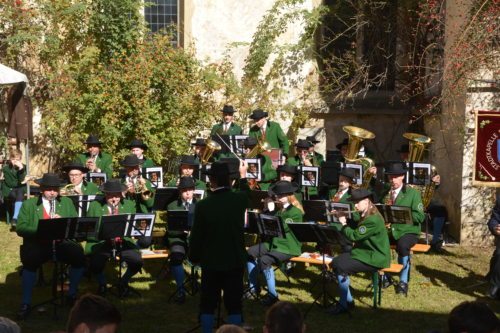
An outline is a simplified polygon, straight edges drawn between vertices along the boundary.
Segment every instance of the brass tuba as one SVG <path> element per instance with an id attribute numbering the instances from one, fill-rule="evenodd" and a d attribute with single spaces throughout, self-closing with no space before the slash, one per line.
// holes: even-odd
<path id="1" fill-rule="evenodd" d="M 409 140 L 409 152 L 407 160 L 409 162 L 421 162 L 422 160 L 426 145 L 432 142 L 431 138 L 420 134 L 407 132 L 409 133 L 403 133 L 403 137 Z M 436 184 L 431 181 L 429 185 L 421 186 L 417 186 L 421 193 L 424 209 L 426 209 L 430 203 L 435 191 Z M 431 165 L 431 180 L 437 173 L 437 169 Z"/>
<path id="2" fill-rule="evenodd" d="M 259 154 L 263 153 L 265 151 L 270 151 L 272 148 L 270 144 L 268 142 L 264 141 L 259 141 L 250 151 L 248 154 L 246 154 L 245 158 L 254 158 Z"/>
<path id="3" fill-rule="evenodd" d="M 374 161 L 368 157 L 357 158 L 361 145 L 362 141 L 375 138 L 375 134 L 365 129 L 353 126 L 343 126 L 343 130 L 348 134 L 348 141 L 347 152 L 345 158 L 346 162 L 350 163 L 359 164 L 363 166 L 364 171 L 363 176 L 363 180 L 362 184 L 359 188 L 368 188 L 370 181 L 373 176 L 368 170 L 375 165 Z"/>
<path id="4" fill-rule="evenodd" d="M 201 163 L 203 164 L 207 164 L 215 151 L 221 150 L 221 148 L 220 144 L 213 140 L 207 138 L 206 142 L 206 146 L 201 157 Z"/>

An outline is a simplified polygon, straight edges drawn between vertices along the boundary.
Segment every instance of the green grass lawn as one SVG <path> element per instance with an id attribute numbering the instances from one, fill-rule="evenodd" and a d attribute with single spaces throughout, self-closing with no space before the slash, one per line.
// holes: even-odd
<path id="1" fill-rule="evenodd" d="M 446 247 L 442 254 L 418 254 L 413 257 L 410 288 L 408 297 L 396 295 L 392 288 L 383 291 L 381 308 L 375 310 L 371 308 L 371 291 L 367 288 L 371 280 L 365 275 L 355 276 L 351 279 L 357 308 L 352 313 L 352 317 L 345 315 L 334 317 L 326 315 L 320 307 L 314 306 L 306 317 L 307 332 L 426 332 L 435 329 L 445 332 L 447 315 L 452 308 L 461 302 L 468 300 L 481 300 L 487 302 L 496 313 L 500 313 L 500 302 L 489 300 L 484 296 L 487 290 L 484 280 L 493 248 L 480 248 Z M 192 297 L 188 296 L 185 304 L 181 306 L 167 303 L 168 296 L 176 289 L 171 277 L 157 281 L 156 277 L 163 262 L 159 260 L 147 260 L 143 273 L 135 277 L 132 285 L 142 293 L 142 297 L 121 300 L 109 295 L 110 300 L 118 306 L 124 318 L 120 332 L 124 333 L 183 332 L 196 325 L 199 294 Z M 21 299 L 19 248 L 21 239 L 2 222 L 0 226 L 0 296 L 0 315 L 14 318 Z M 293 302 L 305 313 L 320 288 L 312 290 L 312 285 L 319 276 L 317 268 L 297 265 L 289 281 L 280 273 L 277 273 L 277 283 L 280 299 Z M 53 320 L 50 306 L 45 313 L 34 312 L 26 321 L 20 323 L 23 333 L 43 333 L 64 328 L 68 311 L 65 307 L 59 311 L 61 319 Z M 253 299 L 244 302 L 245 321 L 254 328 L 253 332 L 260 332 L 266 309 Z M 41 286 L 34 290 L 34 304 L 50 297 L 50 286 Z M 95 280 L 84 280 L 80 287 L 80 292 L 94 292 L 97 286 Z M 50 281 L 52 264 L 45 264 L 46 279 Z M 329 288 L 336 296 L 336 285 L 332 284 Z M 108 279 L 111 283 L 115 276 L 108 274 Z"/>

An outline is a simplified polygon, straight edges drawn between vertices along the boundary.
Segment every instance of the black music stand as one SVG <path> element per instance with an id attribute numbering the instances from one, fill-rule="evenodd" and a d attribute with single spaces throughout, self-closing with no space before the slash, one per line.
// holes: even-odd
<path id="1" fill-rule="evenodd" d="M 304 221 L 327 222 L 328 218 L 327 212 L 329 207 L 329 202 L 325 200 L 304 200 L 302 204 L 304 209 Z"/>
<path id="2" fill-rule="evenodd" d="M 268 191 L 255 190 L 251 190 L 253 191 L 250 191 L 250 199 L 249 208 L 251 209 L 260 210 L 260 212 L 263 208 L 263 203 L 265 199 L 269 197 L 269 195 Z"/>
<path id="3" fill-rule="evenodd" d="M 179 196 L 179 193 L 177 187 L 166 187 L 164 188 L 158 188 L 155 190 L 154 201 L 152 211 L 163 211 L 167 210 L 167 206 L 172 202 L 176 200 Z"/>
<path id="4" fill-rule="evenodd" d="M 86 217 L 88 209 L 90 202 L 97 200 L 102 200 L 104 196 L 101 194 L 97 195 L 73 195 L 65 196 L 72 200 L 74 206 L 78 213 L 79 218 L 80 217 Z"/>

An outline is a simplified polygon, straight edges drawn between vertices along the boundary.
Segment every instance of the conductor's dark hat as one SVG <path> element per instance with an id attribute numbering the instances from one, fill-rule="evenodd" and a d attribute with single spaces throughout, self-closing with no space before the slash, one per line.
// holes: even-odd
<path id="1" fill-rule="evenodd" d="M 235 111 L 234 107 L 231 105 L 224 105 L 221 111 L 221 112 L 231 114 L 233 114 Z"/>
<path id="2" fill-rule="evenodd" d="M 407 173 L 406 163 L 402 161 L 393 161 L 387 163 L 385 168 L 384 173 L 388 175 L 403 175 Z"/>
<path id="3" fill-rule="evenodd" d="M 298 188 L 298 184 L 287 181 L 281 180 L 275 183 L 270 187 L 268 191 L 270 196 L 279 195 L 289 194 L 293 194 Z"/>
<path id="4" fill-rule="evenodd" d="M 75 162 L 72 162 L 63 166 L 62 169 L 62 170 L 66 172 L 70 172 L 72 170 L 79 170 L 83 173 L 85 173 L 89 172 L 89 169 L 79 162 L 77 161 L 73 161 Z"/>
<path id="5" fill-rule="evenodd" d="M 354 182 L 356 176 L 355 173 L 355 169 L 351 168 L 342 168 L 340 171 L 339 175 L 343 176 L 347 178 L 352 182 Z"/>
<path id="6" fill-rule="evenodd" d="M 343 141 L 337 144 L 336 147 L 339 150 L 341 150 L 342 146 L 347 146 L 349 141 L 348 138 L 344 138 L 346 139 L 343 139 Z"/>
<path id="7" fill-rule="evenodd" d="M 243 142 L 243 146 L 246 147 L 252 147 L 256 145 L 257 145 L 258 142 L 256 138 L 254 137 L 247 137 Z"/>
<path id="8" fill-rule="evenodd" d="M 39 187 L 61 187 L 65 185 L 65 183 L 61 180 L 57 174 L 51 173 L 45 173 L 42 177 L 42 178 L 35 180 L 36 185 L 37 184 L 41 186 Z"/>
<path id="9" fill-rule="evenodd" d="M 120 183 L 122 182 L 118 179 L 110 179 L 107 181 L 99 187 L 99 190 L 104 193 L 119 193 L 123 192 L 127 189 L 127 185 Z"/>
<path id="10" fill-rule="evenodd" d="M 277 168 L 277 173 L 282 172 L 294 175 L 298 174 L 297 173 L 297 167 L 292 165 L 285 164 L 283 165 L 279 165 Z"/>
<path id="11" fill-rule="evenodd" d="M 196 185 L 193 177 L 181 177 L 179 183 L 177 187 L 179 190 L 193 188 L 195 188 L 195 184 Z"/>
<path id="12" fill-rule="evenodd" d="M 133 167 L 141 165 L 143 162 L 143 160 L 139 160 L 137 156 L 133 154 L 129 154 L 131 155 L 127 155 L 119 164 L 125 167 Z"/>
<path id="13" fill-rule="evenodd" d="M 85 142 L 85 144 L 90 145 L 102 145 L 102 143 L 96 135 L 90 134 Z"/>
<path id="14" fill-rule="evenodd" d="M 373 200 L 373 193 L 370 191 L 366 189 L 355 189 L 351 191 L 351 197 L 347 200 L 353 202 L 357 202 L 366 198 L 368 198 L 371 200 Z"/>
<path id="15" fill-rule="evenodd" d="M 210 169 L 206 171 L 206 175 L 213 176 L 217 179 L 227 177 L 230 175 L 230 167 L 228 163 L 219 161 L 213 162 Z"/>
<path id="16" fill-rule="evenodd" d="M 229 165 L 230 175 L 231 179 L 237 179 L 241 176 L 240 175 L 239 171 L 240 163 L 239 159 L 235 158 L 221 158 L 219 161 L 226 163 Z"/>
<path id="17" fill-rule="evenodd" d="M 307 149 L 313 146 L 312 145 L 310 142 L 310 141 L 302 139 L 299 139 L 295 145 L 296 148 L 303 149 Z"/>
<path id="18" fill-rule="evenodd" d="M 264 111 L 261 109 L 257 109 L 252 112 L 252 113 L 249 117 L 250 119 L 257 120 L 261 119 L 268 116 L 268 113 Z"/>
<path id="19" fill-rule="evenodd" d="M 307 136 L 305 140 L 311 142 L 313 144 L 314 144 L 321 142 L 314 137 L 316 136 Z"/>
<path id="20" fill-rule="evenodd" d="M 194 141 L 196 142 L 191 143 L 191 146 L 206 146 L 206 142 L 205 139 L 201 138 L 198 138 Z"/>
<path id="21" fill-rule="evenodd" d="M 401 145 L 401 146 L 399 150 L 396 151 L 399 153 L 409 153 L 409 144 L 405 144 Z"/>
<path id="22" fill-rule="evenodd" d="M 181 158 L 180 164 L 182 165 L 186 165 L 195 166 L 199 165 L 198 161 L 197 163 L 193 155 L 182 155 Z"/>
<path id="23" fill-rule="evenodd" d="M 142 140 L 138 139 L 133 139 L 130 144 L 129 144 L 125 147 L 129 149 L 136 148 L 140 148 L 147 151 L 148 147 Z"/>

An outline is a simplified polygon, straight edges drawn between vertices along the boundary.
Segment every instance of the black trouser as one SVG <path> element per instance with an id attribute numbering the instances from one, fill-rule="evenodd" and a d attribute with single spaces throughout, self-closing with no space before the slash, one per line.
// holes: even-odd
<path id="1" fill-rule="evenodd" d="M 94 254 L 92 254 L 90 262 L 90 271 L 95 274 L 103 272 L 105 266 L 107 261 L 111 258 L 113 253 L 113 249 L 110 243 L 106 242 L 105 244 L 95 245 L 100 247 L 96 249 Z M 121 261 L 126 262 L 129 270 L 133 275 L 140 271 L 143 265 L 143 261 L 140 253 L 137 249 L 133 249 L 125 248 L 118 253 L 121 257 Z"/>
<path id="2" fill-rule="evenodd" d="M 418 236 L 415 234 L 406 234 L 402 236 L 396 241 L 396 251 L 400 257 L 410 256 L 411 249 L 418 241 Z"/>
<path id="3" fill-rule="evenodd" d="M 275 251 L 269 251 L 266 245 L 262 243 L 254 245 L 247 250 L 251 260 L 258 259 L 259 270 L 262 271 L 271 268 L 273 264 L 280 264 L 292 258 L 293 256 L 279 252 Z"/>
<path id="4" fill-rule="evenodd" d="M 20 257 L 24 268 L 35 273 L 42 264 L 52 259 L 54 255 L 53 251 L 54 248 L 51 242 L 47 243 L 42 243 L 31 242 L 25 243 L 20 247 Z M 85 258 L 83 249 L 81 245 L 72 241 L 66 240 L 55 243 L 55 254 L 57 261 L 59 261 L 70 265 L 75 268 L 81 268 L 85 267 Z"/>
<path id="5" fill-rule="evenodd" d="M 344 276 L 361 272 L 373 272 L 379 269 L 375 267 L 370 265 L 369 265 L 358 260 L 352 258 L 350 253 L 343 253 L 333 259 L 331 264 L 336 274 L 336 275 L 340 275 Z"/>
<path id="6" fill-rule="evenodd" d="M 200 306 L 201 314 L 213 314 L 217 306 L 222 289 L 224 291 L 223 296 L 224 304 L 227 311 L 228 315 L 241 314 L 242 310 L 243 282 L 244 267 L 240 267 L 230 270 L 218 271 L 202 268 L 201 285 L 201 302 Z"/>
<path id="7" fill-rule="evenodd" d="M 137 237 L 136 245 L 141 249 L 146 249 L 150 247 L 153 241 L 153 237 L 151 236 L 139 236 L 141 237 Z"/>
<path id="8" fill-rule="evenodd" d="M 184 243 L 176 242 L 178 243 L 173 243 L 169 248 L 169 257 L 170 265 L 181 265 L 185 259 L 186 257 L 186 244 Z"/>
<path id="9" fill-rule="evenodd" d="M 11 199 L 14 201 L 23 201 L 24 199 L 25 187 L 20 187 L 18 188 L 13 188 L 9 194 L 9 199 Z"/>

